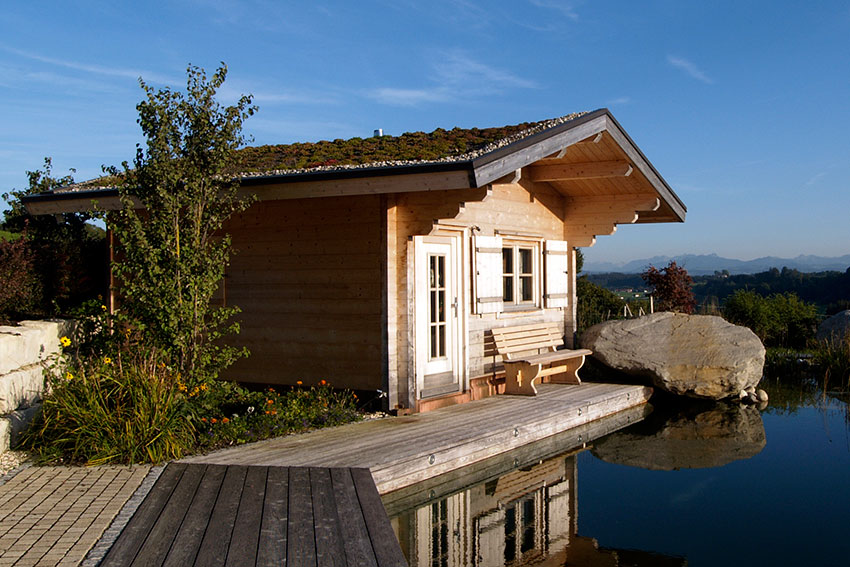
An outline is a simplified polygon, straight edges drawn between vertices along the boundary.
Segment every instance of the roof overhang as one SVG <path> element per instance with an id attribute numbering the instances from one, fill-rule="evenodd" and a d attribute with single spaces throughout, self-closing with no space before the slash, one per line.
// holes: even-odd
<path id="1" fill-rule="evenodd" d="M 683 222 L 687 208 L 607 109 L 600 109 L 518 140 L 471 160 L 436 162 L 395 166 L 356 167 L 259 176 L 246 176 L 241 179 L 242 191 L 254 194 L 261 200 L 272 200 L 425 191 L 437 191 L 479 188 L 511 178 L 549 184 L 570 201 L 596 204 L 614 201 L 631 202 L 638 201 L 644 206 L 647 199 L 658 198 L 657 205 L 643 210 L 630 222 Z M 95 205 L 100 210 L 113 210 L 122 207 L 115 188 L 99 188 L 90 190 L 60 190 L 22 198 L 30 214 L 51 214 L 89 210 Z"/>

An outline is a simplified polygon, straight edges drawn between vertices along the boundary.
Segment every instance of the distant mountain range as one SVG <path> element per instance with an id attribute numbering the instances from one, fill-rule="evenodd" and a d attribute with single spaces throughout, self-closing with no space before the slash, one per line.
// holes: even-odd
<path id="1" fill-rule="evenodd" d="M 786 267 L 803 272 L 838 271 L 844 272 L 850 265 L 850 254 L 838 257 L 825 257 L 810 255 L 802 255 L 789 259 L 768 256 L 751 260 L 741 260 L 721 257 L 716 254 L 699 255 L 687 254 L 678 256 L 659 256 L 622 263 L 585 261 L 583 272 L 594 273 L 616 272 L 627 273 L 642 273 L 650 264 L 660 269 L 674 260 L 692 275 L 711 275 L 717 271 L 728 270 L 730 274 L 749 274 L 763 272 L 775 267 L 779 269 Z"/>

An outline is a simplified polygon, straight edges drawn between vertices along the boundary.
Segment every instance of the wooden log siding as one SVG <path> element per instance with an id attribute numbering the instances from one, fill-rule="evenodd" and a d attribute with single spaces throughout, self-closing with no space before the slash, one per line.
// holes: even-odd
<path id="1" fill-rule="evenodd" d="M 408 404 L 414 404 L 413 370 L 407 345 L 411 336 L 411 313 L 407 307 L 413 303 L 413 298 L 408 297 L 408 252 L 409 240 L 412 236 L 432 234 L 440 231 L 440 221 L 456 226 L 476 227 L 475 234 L 494 236 L 498 231 L 517 234 L 533 234 L 547 240 L 563 240 L 565 198 L 546 184 L 535 184 L 520 179 L 518 183 L 496 184 L 477 194 L 470 191 L 454 191 L 398 194 L 394 200 L 392 214 L 395 233 L 391 248 L 395 250 L 395 290 L 399 308 L 395 310 L 394 322 L 396 342 L 400 347 L 393 366 L 389 370 L 392 384 L 407 386 L 399 389 L 409 393 Z M 556 324 L 562 330 L 571 319 L 568 309 L 545 309 L 541 307 L 522 313 L 512 313 L 508 319 L 497 313 L 470 315 L 468 322 L 468 374 L 470 378 L 492 373 L 500 362 L 498 357 L 484 355 L 484 331 L 496 327 L 544 322 Z M 469 293 L 468 313 L 476 313 L 473 294 Z M 461 285 L 470 285 L 472 281 L 464 281 Z M 540 277 L 545 276 L 541 267 Z"/>
<path id="2" fill-rule="evenodd" d="M 324 380 L 347 388 L 374 390 L 382 388 L 381 293 L 382 252 L 381 229 L 384 214 L 380 195 L 332 198 L 258 202 L 228 225 L 236 252 L 227 271 L 227 302 L 240 307 L 241 333 L 233 342 L 248 347 L 252 355 L 237 362 L 226 374 L 229 378 L 250 382 L 293 385 L 299 380 L 308 385 Z"/>

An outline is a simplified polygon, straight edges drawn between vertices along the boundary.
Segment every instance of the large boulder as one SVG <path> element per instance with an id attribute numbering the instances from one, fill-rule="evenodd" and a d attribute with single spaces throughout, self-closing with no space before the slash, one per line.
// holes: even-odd
<path id="1" fill-rule="evenodd" d="M 765 350 L 759 339 L 750 329 L 728 323 L 720 317 L 661 312 L 635 319 L 603 322 L 585 331 L 581 338 L 582 347 L 592 350 L 594 357 L 608 366 L 631 375 L 648 377 L 654 386 L 674 394 L 715 400 L 739 396 L 742 390 L 751 390 L 761 380 L 765 356 Z"/>
<path id="2" fill-rule="evenodd" d="M 819 326 L 817 330 L 817 339 L 822 341 L 835 340 L 842 340 L 848 335 L 850 335 L 850 310 L 845 310 L 834 315 L 824 320 Z"/>

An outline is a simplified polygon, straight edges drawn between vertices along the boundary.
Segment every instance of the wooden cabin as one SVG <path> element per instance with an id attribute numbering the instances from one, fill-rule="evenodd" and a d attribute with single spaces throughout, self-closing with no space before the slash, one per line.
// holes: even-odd
<path id="1" fill-rule="evenodd" d="M 233 340 L 250 348 L 251 356 L 236 363 L 227 373 L 234 380 L 275 385 L 315 384 L 324 379 L 339 387 L 386 392 L 388 408 L 419 412 L 496 393 L 502 364 L 491 338 L 491 329 L 545 322 L 556 325 L 569 347 L 576 329 L 575 248 L 592 246 L 597 235 L 611 235 L 621 223 L 684 222 L 686 207 L 606 108 L 551 120 L 498 129 L 440 131 L 348 141 L 349 158 L 328 160 L 322 152 L 343 141 L 244 149 L 246 168 L 260 173 L 242 175 L 242 190 L 254 193 L 259 200 L 227 226 L 236 249 L 222 289 L 227 303 L 241 307 L 241 334 Z M 85 209 L 96 196 L 100 207 L 118 207 L 115 194 L 101 189 L 60 191 L 28 199 L 27 205 L 33 214 Z M 404 161 L 389 160 L 395 150 Z"/>

